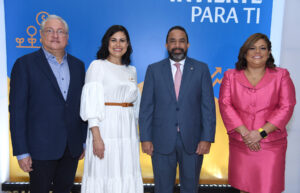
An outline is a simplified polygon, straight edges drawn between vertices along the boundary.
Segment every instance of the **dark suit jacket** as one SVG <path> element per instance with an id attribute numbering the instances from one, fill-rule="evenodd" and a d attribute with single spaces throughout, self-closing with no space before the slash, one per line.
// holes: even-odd
<path id="1" fill-rule="evenodd" d="M 177 132 L 177 127 L 179 126 L 185 150 L 190 153 L 195 153 L 199 141 L 206 141 L 213 142 L 215 134 L 215 105 L 211 77 L 209 70 L 206 64 L 187 57 L 185 63 L 179 95 L 178 102 L 176 98 L 173 78 L 169 58 L 148 66 L 145 78 L 141 102 L 139 119 L 140 137 L 141 141 L 151 141 L 154 146 L 154 151 L 165 154 L 172 152 L 175 147 Z"/>
<path id="2" fill-rule="evenodd" d="M 78 156 L 82 153 L 86 134 L 86 125 L 81 119 L 79 114 L 81 93 L 84 82 L 85 74 L 84 64 L 78 59 L 68 54 L 67 57 L 70 73 L 70 81 L 68 93 L 66 102 L 64 99 L 54 75 L 42 49 L 17 59 L 12 69 L 10 87 L 10 103 L 9 107 L 10 113 L 10 125 L 13 150 L 13 155 L 20 155 L 26 153 L 30 153 L 32 158 L 38 160 L 52 160 L 59 159 L 63 154 L 67 145 L 73 157 Z"/>

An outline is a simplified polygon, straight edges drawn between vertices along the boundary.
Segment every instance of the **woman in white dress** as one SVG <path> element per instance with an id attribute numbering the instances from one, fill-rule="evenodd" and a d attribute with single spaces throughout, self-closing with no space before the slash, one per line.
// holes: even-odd
<path id="1" fill-rule="evenodd" d="M 88 121 L 88 131 L 86 145 L 86 153 L 81 193 L 143 193 L 143 186 L 139 158 L 139 141 L 137 129 L 137 120 L 139 105 L 139 92 L 137 86 L 137 79 L 135 67 L 129 65 L 132 49 L 127 29 L 119 25 L 114 25 L 109 28 L 102 39 L 102 45 L 97 54 L 98 59 L 93 61 L 90 65 L 87 71 L 85 83 L 82 94 L 81 103 L 81 110 L 80 114 L 83 120 Z"/>

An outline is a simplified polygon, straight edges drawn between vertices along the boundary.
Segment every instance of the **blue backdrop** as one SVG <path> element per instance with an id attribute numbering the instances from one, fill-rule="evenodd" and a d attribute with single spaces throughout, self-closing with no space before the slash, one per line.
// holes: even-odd
<path id="1" fill-rule="evenodd" d="M 109 26 L 116 24 L 124 25 L 129 31 L 133 47 L 132 64 L 137 67 L 138 77 L 138 83 L 143 81 L 147 65 L 167 57 L 165 46 L 165 40 L 168 29 L 175 25 L 181 25 L 187 29 L 191 45 L 188 51 L 189 56 L 207 63 L 211 72 L 214 84 L 215 95 L 218 99 L 219 84 L 224 72 L 229 68 L 233 68 L 241 45 L 249 35 L 258 32 L 266 33 L 269 37 L 270 31 L 273 0 L 149 0 L 88 0 L 84 1 L 78 0 L 53 0 L 49 1 L 33 0 L 5 0 L 5 9 L 7 48 L 8 78 L 9 77 L 13 64 L 18 57 L 35 50 L 40 46 L 39 24 L 47 14 L 55 14 L 61 16 L 68 22 L 70 30 L 69 44 L 67 49 L 70 53 L 83 60 L 88 68 L 90 62 L 94 59 L 101 42 L 101 38 Z"/>

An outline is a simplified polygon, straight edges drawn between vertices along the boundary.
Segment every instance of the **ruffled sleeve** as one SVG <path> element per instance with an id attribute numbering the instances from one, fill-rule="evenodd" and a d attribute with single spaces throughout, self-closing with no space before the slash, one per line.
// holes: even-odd
<path id="1" fill-rule="evenodd" d="M 133 74 L 133 79 L 135 83 L 135 85 L 137 88 L 137 98 L 134 102 L 133 105 L 134 103 L 134 114 L 136 122 L 136 127 L 138 124 L 139 108 L 140 106 L 141 94 L 137 84 L 137 75 L 136 68 L 134 66 L 130 66 L 131 70 Z"/>
<path id="2" fill-rule="evenodd" d="M 98 128 L 100 123 L 105 117 L 104 92 L 103 83 L 102 81 L 103 77 L 102 62 L 101 60 L 94 60 L 90 65 L 90 66 L 87 71 L 86 75 L 85 84 L 83 88 L 81 99 L 80 115 L 81 117 L 84 121 L 88 121 L 88 128 L 95 127 L 93 126 L 98 126 Z"/>
<path id="3" fill-rule="evenodd" d="M 137 89 L 137 99 L 134 103 L 134 109 L 135 117 L 136 121 L 138 121 L 139 113 L 140 102 L 141 98 L 141 94 L 139 89 Z"/>

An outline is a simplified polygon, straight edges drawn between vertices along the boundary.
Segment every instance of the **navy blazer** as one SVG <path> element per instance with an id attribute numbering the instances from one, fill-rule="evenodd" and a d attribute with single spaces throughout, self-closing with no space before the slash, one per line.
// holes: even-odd
<path id="1" fill-rule="evenodd" d="M 59 87 L 56 79 L 42 49 L 24 56 L 16 60 L 11 73 L 10 90 L 10 103 L 9 107 L 10 115 L 10 128 L 14 155 L 20 155 L 26 153 L 30 153 L 32 158 L 36 160 L 55 160 L 61 158 L 67 145 L 73 157 L 78 156 L 83 152 L 83 143 L 85 143 L 87 125 L 81 119 L 79 114 L 80 108 L 80 98 L 85 76 L 85 68 L 83 62 L 69 54 L 67 56 L 70 73 L 70 81 L 67 100 L 65 101 Z"/>
<path id="2" fill-rule="evenodd" d="M 176 98 L 173 79 L 171 70 L 170 61 L 168 58 L 156 63 L 149 65 L 145 77 L 143 90 L 140 109 L 139 120 L 140 137 L 141 141 L 152 141 L 154 148 L 154 152 L 165 154 L 172 152 L 175 147 L 177 132 L 177 127 L 179 126 L 185 150 L 190 153 L 196 152 L 197 146 L 200 141 L 205 141 L 214 142 L 216 120 L 214 96 L 210 72 L 206 64 L 187 57 L 185 61 L 181 85 L 178 100 Z"/>

